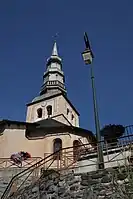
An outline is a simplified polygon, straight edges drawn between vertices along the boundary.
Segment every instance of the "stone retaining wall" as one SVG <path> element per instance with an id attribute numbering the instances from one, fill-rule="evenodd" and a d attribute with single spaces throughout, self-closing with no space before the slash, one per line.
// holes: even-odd
<path id="1" fill-rule="evenodd" d="M 133 167 L 127 168 L 122 167 L 124 168 L 114 168 L 98 171 L 94 171 L 89 173 L 85 173 L 76 175 L 72 172 L 67 174 L 68 175 L 63 174 L 59 174 L 54 171 L 49 171 L 49 174 L 45 172 L 43 172 L 43 174 L 40 179 L 36 182 L 27 187 L 20 190 L 20 191 L 13 195 L 7 198 L 14 199 L 75 199 L 73 198 L 80 199 L 133 199 Z"/>
<path id="2" fill-rule="evenodd" d="M 8 168 L 0 168 L 0 199 L 2 195 L 9 183 L 13 176 L 17 174 L 18 173 L 19 173 L 25 169 L 21 168 L 13 167 L 15 168 L 12 167 Z"/>

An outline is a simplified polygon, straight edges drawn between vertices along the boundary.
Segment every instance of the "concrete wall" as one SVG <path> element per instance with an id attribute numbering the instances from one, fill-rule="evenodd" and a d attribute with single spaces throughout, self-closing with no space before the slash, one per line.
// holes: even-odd
<path id="1" fill-rule="evenodd" d="M 122 166 L 129 165 L 128 158 L 129 157 L 131 156 L 131 151 L 130 149 L 126 150 L 123 149 L 125 148 L 119 148 L 120 149 L 118 153 L 118 151 L 116 152 L 114 148 L 112 151 L 112 154 L 104 154 L 105 169 L 106 168 L 117 167 Z M 86 160 L 82 160 L 77 163 L 77 168 L 75 168 L 75 172 L 78 173 L 88 172 L 92 171 L 96 171 L 98 168 L 97 164 L 98 162 L 96 155 L 95 156 L 94 158 L 94 153 L 93 153 L 89 155 L 86 155 Z M 111 150 L 108 150 L 109 153 Z M 92 156 L 93 154 L 93 158 Z M 118 147 L 117 149 L 118 150 Z"/>
<path id="2" fill-rule="evenodd" d="M 19 127 L 15 125 L 11 125 L 11 126 L 6 128 L 3 133 L 4 134 L 0 136 L 0 158 L 8 158 L 10 157 L 12 153 L 21 151 L 21 150 L 30 152 L 34 157 L 43 157 L 44 155 L 44 140 L 28 140 L 25 136 L 25 131 L 24 127 L 20 126 Z"/>
<path id="3" fill-rule="evenodd" d="M 45 137 L 47 138 L 35 140 L 30 140 L 25 137 L 25 130 L 24 126 L 10 125 L 4 130 L 3 135 L 0 136 L 0 158 L 10 158 L 11 154 L 21 151 L 25 151 L 29 152 L 32 156 L 33 157 L 39 157 L 43 158 L 53 153 L 53 147 L 54 139 L 59 138 L 62 140 L 62 148 L 71 147 L 73 146 L 73 141 L 78 139 L 78 136 L 67 133 L 64 135 L 57 134 L 50 136 Z M 67 156 L 71 156 L 71 160 L 73 157 L 73 149 L 71 149 L 69 150 L 69 154 L 67 154 Z M 63 150 L 63 152 L 62 150 L 63 156 L 65 151 Z M 0 163 L 2 161 L 1 159 Z M 55 163 L 56 165 L 58 164 L 56 163 Z"/>

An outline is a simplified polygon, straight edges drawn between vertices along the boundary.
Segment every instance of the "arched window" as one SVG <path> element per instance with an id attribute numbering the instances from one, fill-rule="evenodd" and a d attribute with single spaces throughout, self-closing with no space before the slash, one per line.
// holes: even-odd
<path id="1" fill-rule="evenodd" d="M 60 150 L 62 149 L 62 140 L 60 138 L 56 138 L 53 142 L 53 152 L 57 154 L 54 154 L 54 159 L 56 159 L 60 160 L 61 158 L 61 152 L 63 152 L 58 150 Z M 56 152 L 58 151 L 59 151 L 58 155 Z"/>
<path id="2" fill-rule="evenodd" d="M 73 157 L 75 161 L 79 158 L 80 154 L 80 152 L 81 146 L 79 145 L 81 145 L 79 141 L 78 140 L 74 140 L 73 143 Z"/>
<path id="3" fill-rule="evenodd" d="M 49 105 L 45 108 L 47 109 L 47 112 L 48 118 L 51 114 L 52 116 L 52 107 L 53 106 Z"/>
<path id="4" fill-rule="evenodd" d="M 37 110 L 37 114 L 38 118 L 42 118 L 42 108 L 38 108 Z"/>

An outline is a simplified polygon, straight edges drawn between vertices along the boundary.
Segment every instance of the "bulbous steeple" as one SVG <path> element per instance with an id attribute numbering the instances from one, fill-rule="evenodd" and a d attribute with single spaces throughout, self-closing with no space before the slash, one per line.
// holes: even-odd
<path id="1" fill-rule="evenodd" d="M 62 61 L 58 54 L 57 45 L 57 44 L 58 43 L 54 42 L 53 50 L 52 51 L 52 55 L 47 60 L 46 67 L 46 71 L 43 76 L 43 84 L 41 88 L 40 95 L 42 95 L 46 93 L 51 93 L 59 90 L 60 91 L 64 94 L 66 94 L 65 81 L 64 72 L 63 74 L 62 67 Z"/>

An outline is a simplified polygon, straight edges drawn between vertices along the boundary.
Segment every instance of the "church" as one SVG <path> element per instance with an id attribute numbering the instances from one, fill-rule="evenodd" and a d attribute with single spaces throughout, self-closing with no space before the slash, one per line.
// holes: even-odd
<path id="1" fill-rule="evenodd" d="M 54 43 L 51 56 L 47 59 L 46 64 L 46 70 L 43 76 L 43 82 L 40 91 L 39 95 L 27 104 L 27 108 L 26 121 L 24 122 L 20 121 L 0 120 L 0 158 L 10 158 L 11 154 L 21 151 L 28 151 L 31 155 L 32 158 L 38 157 L 38 158 L 42 159 L 51 154 L 68 147 L 72 147 L 72 153 L 73 159 L 77 149 L 75 146 L 87 144 L 88 147 L 92 148 L 92 144 L 88 145 L 91 142 L 95 143 L 96 139 L 92 132 L 88 130 L 81 128 L 79 124 L 79 113 L 67 96 L 67 91 L 65 85 L 65 77 L 63 71 L 62 60 L 58 53 L 57 44 L 55 41 Z"/>

